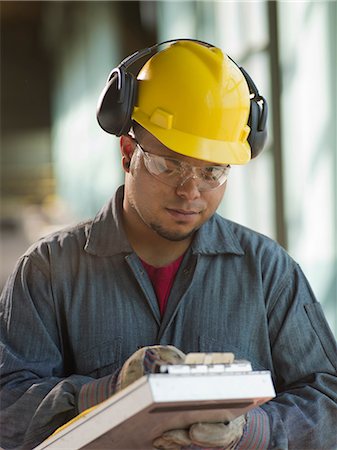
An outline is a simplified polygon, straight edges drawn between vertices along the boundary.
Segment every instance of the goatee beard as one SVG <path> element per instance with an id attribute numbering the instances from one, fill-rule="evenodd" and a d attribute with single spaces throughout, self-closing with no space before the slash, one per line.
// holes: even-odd
<path id="1" fill-rule="evenodd" d="M 164 229 L 161 225 L 154 223 L 150 223 L 150 228 L 157 233 L 161 237 L 170 241 L 177 241 L 175 242 L 186 240 L 192 237 L 196 231 L 196 229 L 191 230 L 187 233 L 180 233 L 176 231 L 171 231 Z"/>

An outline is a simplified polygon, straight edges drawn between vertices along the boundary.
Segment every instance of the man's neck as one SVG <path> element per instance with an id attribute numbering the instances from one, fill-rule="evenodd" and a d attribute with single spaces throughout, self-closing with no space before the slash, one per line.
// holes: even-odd
<path id="1" fill-rule="evenodd" d="M 142 222 L 132 220 L 129 215 L 124 213 L 123 217 L 123 221 L 127 237 L 136 254 L 143 260 L 154 267 L 162 267 L 167 265 L 174 261 L 186 251 L 192 242 L 193 236 L 191 236 L 183 240 L 177 241 L 169 240 L 161 236 Z"/>

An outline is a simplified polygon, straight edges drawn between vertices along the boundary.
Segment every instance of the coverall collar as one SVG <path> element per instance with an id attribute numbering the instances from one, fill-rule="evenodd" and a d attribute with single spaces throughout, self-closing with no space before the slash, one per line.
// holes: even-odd
<path id="1" fill-rule="evenodd" d="M 101 209 L 93 220 L 89 225 L 87 232 L 87 239 L 85 249 L 88 253 L 104 257 L 119 254 L 131 254 L 133 250 L 126 236 L 123 225 L 122 216 L 122 208 L 124 192 L 124 186 L 120 186 L 110 201 Z M 226 220 L 215 214 L 197 231 L 191 247 L 194 254 L 228 254 L 244 255 L 244 251 L 237 238 Z M 225 227 L 218 226 L 218 220 L 225 220 Z"/>

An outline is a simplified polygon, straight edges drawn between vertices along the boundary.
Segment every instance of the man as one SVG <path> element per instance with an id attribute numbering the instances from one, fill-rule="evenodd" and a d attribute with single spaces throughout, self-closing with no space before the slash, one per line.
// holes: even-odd
<path id="1" fill-rule="evenodd" d="M 231 164 L 245 164 L 261 150 L 265 136 L 266 105 L 249 76 L 218 49 L 204 43 L 182 40 L 151 56 L 134 80 L 127 69 L 146 51 L 126 60 L 113 71 L 99 103 L 98 120 L 106 131 L 122 136 L 120 142 L 125 183 L 93 220 L 59 232 L 40 240 L 20 259 L 2 294 L 2 336 L 1 445 L 5 448 L 32 448 L 81 411 L 107 398 L 162 362 L 180 362 L 188 352 L 233 352 L 237 358 L 251 360 L 254 369 L 271 371 L 277 394 L 275 399 L 230 423 L 194 424 L 187 430 L 170 430 L 154 442 L 155 448 L 320 449 L 332 449 L 336 444 L 337 396 L 337 357 L 336 344 L 321 310 L 301 270 L 283 249 L 270 239 L 218 216 L 216 211 L 223 197 Z"/>

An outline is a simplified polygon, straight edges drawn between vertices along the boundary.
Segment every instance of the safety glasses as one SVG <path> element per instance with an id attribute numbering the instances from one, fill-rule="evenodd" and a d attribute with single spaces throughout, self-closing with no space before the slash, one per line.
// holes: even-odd
<path id="1" fill-rule="evenodd" d="M 173 187 L 183 186 L 190 178 L 196 180 L 199 192 L 216 189 L 226 182 L 230 169 L 230 165 L 200 166 L 194 166 L 182 161 L 169 157 L 160 156 L 146 151 L 142 147 L 137 141 L 136 144 L 136 148 L 143 157 L 144 164 L 147 170 L 150 174 L 161 182 Z"/>

